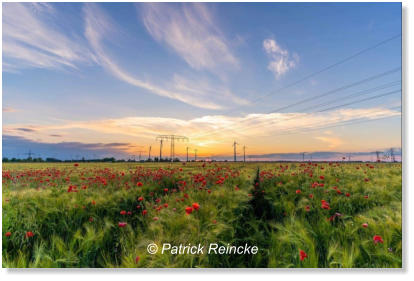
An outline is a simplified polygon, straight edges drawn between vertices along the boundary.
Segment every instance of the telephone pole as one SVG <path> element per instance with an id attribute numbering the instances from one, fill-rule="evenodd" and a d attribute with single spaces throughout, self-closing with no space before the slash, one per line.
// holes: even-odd
<path id="1" fill-rule="evenodd" d="M 174 135 L 161 135 L 157 136 L 156 140 L 161 140 L 159 141 L 165 140 L 170 141 L 170 152 L 171 162 L 173 162 L 175 154 L 175 141 L 180 141 L 180 140 L 184 141 L 188 141 L 189 140 L 188 138 L 184 136 Z"/>
<path id="2" fill-rule="evenodd" d="M 238 161 L 237 160 L 236 155 L 236 147 L 238 144 L 235 140 L 233 144 L 234 150 L 234 162 Z"/>
<path id="3" fill-rule="evenodd" d="M 395 158 L 394 149 L 392 148 L 390 148 L 390 152 L 391 160 L 392 162 L 396 162 Z"/>
<path id="4" fill-rule="evenodd" d="M 376 152 L 377 162 L 380 162 L 380 151 L 376 151 L 375 154 Z"/>
<path id="5" fill-rule="evenodd" d="M 162 151 L 163 143 L 163 139 L 160 139 L 160 153 L 159 162 L 161 162 L 162 156 Z"/>

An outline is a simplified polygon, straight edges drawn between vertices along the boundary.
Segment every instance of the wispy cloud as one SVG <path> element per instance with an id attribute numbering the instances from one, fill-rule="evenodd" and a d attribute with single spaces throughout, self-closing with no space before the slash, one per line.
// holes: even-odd
<path id="1" fill-rule="evenodd" d="M 10 113 L 18 111 L 14 108 L 12 107 L 3 107 L 2 110 L 2 112 L 6 112 Z"/>
<path id="2" fill-rule="evenodd" d="M 55 10 L 49 3 L 3 3 L 3 63 L 4 71 L 13 72 L 18 72 L 19 69 L 28 68 L 47 68 L 51 69 L 76 68 L 78 64 L 89 63 L 93 60 L 87 47 L 83 45 L 78 37 L 71 37 L 65 34 L 62 29 L 55 24 L 57 15 Z M 66 26 L 67 29 L 71 28 Z"/>
<path id="3" fill-rule="evenodd" d="M 205 69 L 217 73 L 221 67 L 230 67 L 235 68 L 239 67 L 239 61 L 233 53 L 231 48 L 222 32 L 219 28 L 216 20 L 207 6 L 201 3 L 186 4 L 146 3 L 138 6 L 143 9 L 141 12 L 144 24 L 151 36 L 160 42 L 165 43 L 170 47 L 193 68 L 199 70 Z"/>
<path id="4" fill-rule="evenodd" d="M 323 113 L 282 113 L 260 114 L 250 114 L 240 117 L 232 117 L 220 115 L 209 115 L 187 120 L 172 118 L 148 117 L 131 117 L 80 122 L 69 122 L 59 125 L 46 126 L 8 125 L 3 126 L 3 133 L 25 137 L 29 136 L 18 128 L 31 128 L 37 132 L 34 136 L 31 131 L 30 136 L 44 141 L 49 140 L 48 136 L 53 133 L 62 132 L 67 132 L 66 136 L 76 137 L 75 131 L 79 129 L 93 131 L 95 136 L 101 134 L 106 136 L 111 135 L 116 139 L 140 140 L 144 142 L 153 141 L 157 135 L 174 133 L 178 131 L 190 138 L 192 142 L 212 144 L 230 140 L 235 137 L 252 136 L 258 137 L 267 136 L 273 136 L 277 131 L 278 135 L 291 132 L 306 132 L 308 129 L 334 125 L 353 120 L 369 120 L 400 115 L 400 112 L 382 108 L 369 108 L 365 109 L 344 109 Z M 341 140 L 336 136 L 324 133 L 318 140 L 328 143 L 330 148 L 335 148 L 342 144 Z M 79 135 L 80 140 L 85 136 Z"/>
<path id="5" fill-rule="evenodd" d="M 270 60 L 268 65 L 268 69 L 274 74 L 276 79 L 280 78 L 283 75 L 291 69 L 295 67 L 299 61 L 299 56 L 295 53 L 290 55 L 288 50 L 284 49 L 273 39 L 268 38 L 263 41 L 263 47 Z"/>
<path id="6" fill-rule="evenodd" d="M 117 29 L 112 20 L 106 13 L 95 4 L 88 4 L 84 6 L 85 22 L 86 26 L 85 35 L 93 49 L 96 55 L 97 60 L 100 65 L 117 78 L 127 83 L 140 88 L 145 89 L 155 94 L 177 100 L 197 107 L 209 109 L 222 109 L 226 107 L 223 104 L 217 101 L 227 96 L 230 100 L 239 104 L 246 104 L 246 101 L 235 96 L 229 90 L 217 88 L 211 88 L 198 84 L 196 88 L 189 80 L 176 74 L 173 80 L 164 87 L 157 86 L 153 83 L 142 80 L 126 71 L 109 56 L 105 49 L 105 40 L 113 35 Z"/>

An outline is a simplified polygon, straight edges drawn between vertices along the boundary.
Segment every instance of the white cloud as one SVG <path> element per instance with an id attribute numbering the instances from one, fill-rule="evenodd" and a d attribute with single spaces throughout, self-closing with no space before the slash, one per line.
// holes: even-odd
<path id="1" fill-rule="evenodd" d="M 179 75 L 175 75 L 174 80 L 166 86 L 162 87 L 154 84 L 150 82 L 144 81 L 127 72 L 110 57 L 105 50 L 104 41 L 111 37 L 118 29 L 110 18 L 95 4 L 87 4 L 84 8 L 86 29 L 85 30 L 85 35 L 96 54 L 97 62 L 110 73 L 120 80 L 137 87 L 145 89 L 160 96 L 171 98 L 197 107 L 209 109 L 221 109 L 225 108 L 222 103 L 218 102 L 225 97 L 229 98 L 227 102 L 231 101 L 240 104 L 246 104 L 246 101 L 237 97 L 224 88 L 212 88 L 205 83 L 195 83 Z"/>
<path id="2" fill-rule="evenodd" d="M 54 22 L 56 16 L 54 8 L 49 3 L 4 3 L 3 8 L 3 65 L 5 71 L 16 72 L 20 69 L 25 68 L 49 68 L 53 69 L 68 68 L 77 68 L 77 65 L 83 63 L 90 63 L 92 59 L 90 52 L 78 39 L 67 36 Z"/>
<path id="3" fill-rule="evenodd" d="M 93 131 L 93 136 L 110 135 L 116 138 L 131 141 L 141 139 L 153 141 L 157 135 L 179 132 L 184 135 L 188 136 L 193 143 L 205 143 L 230 141 L 236 137 L 255 137 L 278 136 L 293 132 L 305 132 L 311 128 L 317 128 L 325 126 L 332 126 L 355 120 L 371 120 L 400 115 L 400 112 L 382 108 L 368 108 L 366 109 L 344 109 L 322 113 L 282 113 L 260 114 L 250 114 L 239 117 L 232 117 L 221 115 L 209 115 L 187 120 L 172 118 L 148 117 L 127 117 L 123 118 L 74 122 L 70 121 L 61 125 L 41 126 L 35 126 L 24 124 L 3 126 L 3 132 L 12 135 L 27 137 L 35 137 L 43 141 L 54 141 L 49 134 L 63 134 L 71 137 L 70 141 L 83 141 L 84 135 L 77 136 L 76 132 L 86 130 Z M 316 138 L 327 143 L 330 148 L 336 147 L 342 144 L 341 139 L 326 131 L 323 135 Z M 30 134 L 21 128 L 31 128 Z"/>
<path id="4" fill-rule="evenodd" d="M 268 39 L 263 40 L 263 47 L 270 59 L 268 66 L 268 70 L 274 73 L 276 79 L 280 78 L 283 75 L 291 69 L 295 67 L 299 61 L 299 56 L 295 53 L 290 55 L 288 50 L 282 48 L 278 44 L 274 39 Z"/>
<path id="5" fill-rule="evenodd" d="M 228 45 L 227 41 L 222 33 L 217 26 L 216 21 L 210 11 L 205 4 L 200 3 L 186 4 L 147 3 L 140 5 L 144 24 L 151 36 L 160 42 L 164 42 L 169 46 L 193 68 L 199 70 L 206 69 L 215 73 L 220 72 L 220 68 L 227 66 L 238 68 L 239 62 Z"/>

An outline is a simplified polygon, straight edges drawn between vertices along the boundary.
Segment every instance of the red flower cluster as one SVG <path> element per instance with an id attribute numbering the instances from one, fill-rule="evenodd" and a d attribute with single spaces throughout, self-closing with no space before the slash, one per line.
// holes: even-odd
<path id="1" fill-rule="evenodd" d="M 329 203 L 324 200 L 321 200 L 321 205 L 322 203 L 321 207 L 324 209 L 329 210 L 330 208 L 330 207 Z"/>
<path id="2" fill-rule="evenodd" d="M 373 236 L 373 238 L 374 244 L 381 243 L 383 243 L 384 242 L 382 237 L 378 235 L 377 235 Z"/>
<path id="3" fill-rule="evenodd" d="M 300 261 L 302 261 L 306 258 L 308 258 L 308 256 L 305 251 L 301 250 L 299 251 Z"/>

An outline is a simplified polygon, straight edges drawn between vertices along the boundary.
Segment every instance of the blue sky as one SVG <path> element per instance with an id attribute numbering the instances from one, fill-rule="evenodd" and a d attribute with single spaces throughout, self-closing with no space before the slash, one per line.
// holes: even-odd
<path id="1" fill-rule="evenodd" d="M 69 157 L 63 151 L 59 152 L 59 144 L 80 143 L 72 149 L 85 154 L 84 149 L 90 149 L 90 154 L 112 153 L 119 157 L 125 157 L 158 145 L 154 138 L 159 134 L 184 134 L 190 138 L 189 146 L 199 149 L 200 156 L 231 155 L 233 139 L 247 146 L 252 154 L 295 153 L 302 151 L 323 151 L 358 152 L 402 146 L 399 114 L 401 81 L 401 38 L 397 38 L 282 91 L 277 90 L 320 70 L 362 50 L 401 33 L 401 3 L 215 3 L 193 4 L 110 3 L 100 4 L 65 3 L 3 3 L 3 156 L 17 156 L 17 150 L 9 140 L 15 138 L 27 143 L 27 151 L 36 144 L 53 149 L 55 157 Z M 395 71 L 319 99 L 313 97 L 389 71 Z M 269 114 L 277 109 L 310 98 L 309 102 Z M 101 151 L 102 145 L 116 143 L 114 150 Z M 359 125 L 339 126 L 345 122 L 365 121 Z M 186 148 L 183 144 L 177 147 L 177 153 L 181 156 Z M 43 149 L 41 155 L 46 158 L 48 150 Z M 315 107 L 326 102 L 326 107 Z"/>

